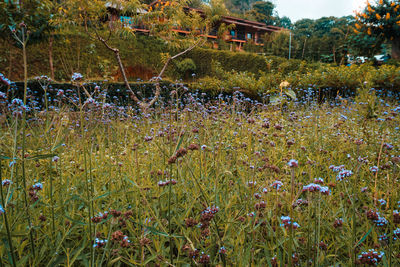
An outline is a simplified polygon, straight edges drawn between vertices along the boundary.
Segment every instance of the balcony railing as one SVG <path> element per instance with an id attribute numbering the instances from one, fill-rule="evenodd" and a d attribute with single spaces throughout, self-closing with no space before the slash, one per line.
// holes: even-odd
<path id="1" fill-rule="evenodd" d="M 236 36 L 233 36 L 233 39 L 244 41 L 246 41 L 246 35 L 243 33 L 237 33 Z"/>

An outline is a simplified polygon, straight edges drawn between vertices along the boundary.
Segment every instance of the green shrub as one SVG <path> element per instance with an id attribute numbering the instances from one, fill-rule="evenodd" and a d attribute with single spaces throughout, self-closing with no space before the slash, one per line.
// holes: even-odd
<path id="1" fill-rule="evenodd" d="M 388 90 L 395 92 L 400 92 L 400 68 L 390 65 L 385 65 L 377 69 L 369 64 L 346 66 L 338 66 L 323 64 L 310 67 L 302 61 L 297 62 L 293 61 L 293 65 L 289 65 L 284 62 L 280 62 L 279 66 L 287 71 L 281 71 L 259 72 L 259 76 L 250 72 L 227 71 L 222 67 L 223 65 L 219 63 L 212 63 L 213 68 L 210 68 L 211 76 L 200 79 L 193 85 L 196 89 L 210 91 L 214 90 L 218 91 L 231 92 L 237 90 L 242 90 L 251 95 L 267 94 L 275 91 L 283 80 L 288 82 L 298 95 L 302 89 L 313 88 L 317 90 L 325 89 L 331 95 L 336 95 L 338 91 L 342 95 L 354 95 L 357 91 L 366 82 L 372 87 L 379 89 Z M 297 71 L 293 66 L 298 63 Z"/>
<path id="2" fill-rule="evenodd" d="M 177 71 L 180 76 L 181 77 L 185 79 L 186 79 L 191 76 L 191 74 L 195 72 L 196 70 L 196 65 L 192 59 L 190 58 L 185 58 L 177 63 L 176 66 Z"/>

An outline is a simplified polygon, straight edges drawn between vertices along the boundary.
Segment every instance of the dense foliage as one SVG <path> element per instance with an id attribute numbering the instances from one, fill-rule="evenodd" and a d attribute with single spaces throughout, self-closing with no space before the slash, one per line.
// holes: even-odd
<path id="1" fill-rule="evenodd" d="M 233 96 L 210 99 L 199 93 L 188 93 L 184 87 L 171 87 L 171 101 L 157 103 L 150 113 L 144 114 L 131 105 L 121 106 L 110 97 L 107 87 L 97 86 L 87 98 L 82 74 L 73 75 L 74 84 L 64 91 L 49 87 L 48 77 L 39 77 L 40 88 L 47 97 L 33 97 L 32 92 L 27 90 L 27 103 L 8 94 L 0 94 L 1 125 L 0 164 L 1 222 L 2 245 L 0 249 L 1 261 L 4 265 L 25 266 L 57 265 L 61 264 L 85 266 L 207 265 L 250 265 L 277 266 L 291 263 L 303 266 L 311 262 L 317 266 L 362 264 L 399 266 L 399 171 L 399 107 L 376 97 L 368 88 L 354 101 L 341 99 L 318 106 L 316 93 L 280 108 L 245 99 L 238 91 Z M 9 80 L 1 76 L 2 86 L 14 85 Z"/>
<path id="2" fill-rule="evenodd" d="M 158 1 L 145 13 L 149 0 L 106 1 L 98 0 L 32 1 L 16 4 L 10 0 L 1 4 L 0 30 L 7 31 L 1 37 L 0 68 L 20 82 L 13 82 L 0 72 L 0 266 L 273 266 L 400 266 L 400 105 L 400 66 L 386 64 L 379 67 L 368 64 L 346 66 L 346 53 L 351 50 L 352 17 L 301 21 L 294 25 L 293 54 L 297 59 L 287 60 L 283 47 L 288 37 L 285 32 L 270 36 L 263 54 L 206 49 L 205 36 L 226 8 L 221 1 L 211 0 L 207 7 L 198 1 Z M 278 19 L 270 2 L 226 0 L 235 8 L 261 21 Z M 120 14 L 132 17 L 136 23 L 150 23 L 149 35 L 139 35 Z M 189 34 L 182 38 L 173 28 L 186 26 Z M 185 9 L 186 5 L 205 7 L 203 14 Z M 43 33 L 38 40 L 47 42 L 31 42 L 36 32 Z M 258 51 L 254 45 L 246 44 L 247 51 Z M 56 83 L 42 72 L 64 82 Z"/>
<path id="3" fill-rule="evenodd" d="M 374 36 L 388 40 L 392 46 L 392 57 L 395 59 L 400 59 L 400 5 L 399 1 L 393 0 L 378 0 L 373 6 L 367 1 L 367 6 L 363 12 L 357 14 L 356 18 L 357 20 L 356 26 L 357 30 L 355 31 L 363 31 L 369 35 Z"/>

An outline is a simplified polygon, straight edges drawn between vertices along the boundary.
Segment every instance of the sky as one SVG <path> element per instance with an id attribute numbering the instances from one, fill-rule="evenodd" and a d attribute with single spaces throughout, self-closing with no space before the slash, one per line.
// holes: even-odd
<path id="1" fill-rule="evenodd" d="M 276 6 L 276 10 L 280 17 L 286 16 L 290 18 L 292 22 L 296 21 L 303 18 L 318 19 L 318 18 L 331 16 L 340 17 L 350 15 L 354 15 L 354 10 L 361 10 L 364 5 L 365 7 L 366 0 L 271 0 Z"/>

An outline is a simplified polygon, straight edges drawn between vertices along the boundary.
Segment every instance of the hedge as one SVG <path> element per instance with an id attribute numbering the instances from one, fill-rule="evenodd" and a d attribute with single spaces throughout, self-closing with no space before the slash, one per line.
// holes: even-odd
<path id="1" fill-rule="evenodd" d="M 130 94 L 124 83 L 118 82 L 112 83 L 101 81 L 95 81 L 82 84 L 89 93 L 93 93 L 96 86 L 99 86 L 102 93 L 106 93 L 106 97 L 107 103 L 113 103 L 119 106 L 123 105 L 133 104 L 132 100 L 129 96 Z M 49 100 L 49 105 L 57 105 L 55 100 L 58 93 L 61 89 L 66 97 L 70 97 L 78 91 L 78 87 L 70 83 L 50 83 L 47 88 L 47 96 Z M 44 105 L 44 90 L 38 82 L 34 80 L 29 80 L 28 85 L 27 95 L 28 102 L 36 101 L 40 107 Z M 130 83 L 131 89 L 142 99 L 152 97 L 155 89 L 155 84 L 148 82 L 138 82 L 134 83 Z M 14 82 L 10 87 L 0 86 L 0 90 L 8 95 L 9 100 L 16 98 L 23 99 L 23 94 L 24 82 Z M 167 81 L 160 82 L 161 91 L 160 98 L 164 99 L 170 99 L 170 91 L 178 86 L 185 86 L 182 84 L 175 84 Z M 82 99 L 87 99 L 84 90 L 79 89 Z"/>
<path id="2" fill-rule="evenodd" d="M 73 72 L 79 72 L 88 78 L 100 80 L 106 78 L 112 81 L 121 81 L 116 61 L 113 54 L 105 48 L 103 44 L 90 39 L 85 35 L 71 34 L 56 36 L 53 46 L 53 56 L 55 72 L 55 79 L 59 81 L 69 80 Z M 225 70 L 245 71 L 259 75 L 260 71 L 276 71 L 287 73 L 297 70 L 307 63 L 296 59 L 288 60 L 284 58 L 271 56 L 267 57 L 253 53 L 197 48 L 172 62 L 166 72 L 166 76 L 171 79 L 188 78 L 183 76 L 182 71 L 178 70 L 179 63 L 190 57 L 195 64 L 196 77 L 203 77 L 212 75 L 210 67 L 212 60 L 220 62 Z M 111 44 L 118 47 L 129 77 L 133 81 L 139 78 L 146 80 L 152 77 L 159 72 L 163 65 L 162 59 L 162 53 L 168 53 L 173 54 L 177 53 L 176 49 L 170 47 L 162 40 L 151 36 L 137 35 L 136 38 L 130 37 L 111 39 Z M 23 80 L 22 54 L 21 49 L 15 47 L 8 41 L 0 40 L 0 49 L 4 52 L 0 54 L 0 71 L 12 80 Z M 50 75 L 49 60 L 49 50 L 48 41 L 37 44 L 28 45 L 28 76 Z"/>

